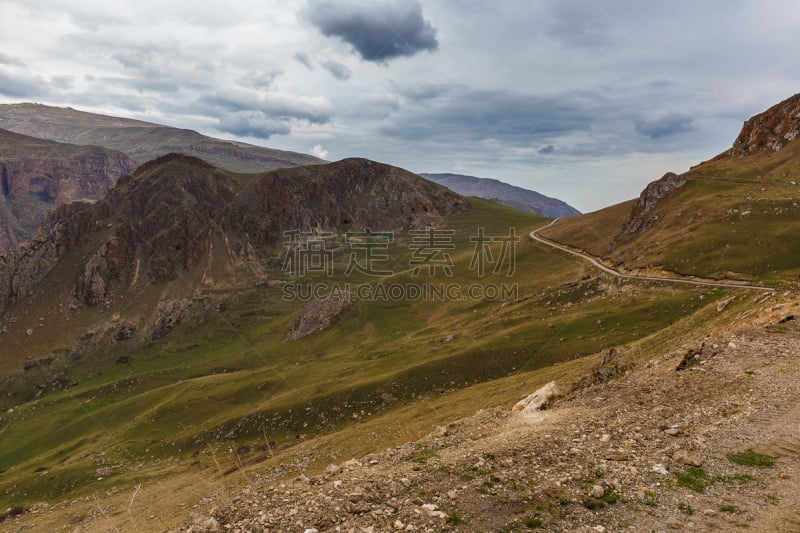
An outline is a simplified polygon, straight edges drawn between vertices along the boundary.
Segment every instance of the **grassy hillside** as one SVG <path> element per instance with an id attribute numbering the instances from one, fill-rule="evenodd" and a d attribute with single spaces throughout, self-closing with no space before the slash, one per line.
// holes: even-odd
<path id="1" fill-rule="evenodd" d="M 645 215 L 644 228 L 632 234 L 619 234 L 620 224 L 630 215 L 631 201 L 590 214 L 559 221 L 542 234 L 561 242 L 582 248 L 627 268 L 659 268 L 685 275 L 758 281 L 769 283 L 795 283 L 800 276 L 800 253 L 796 245 L 800 237 L 800 142 L 791 142 L 778 152 L 761 152 L 743 157 L 735 157 L 725 154 L 694 167 L 684 175 L 688 182 L 660 201 Z"/>
<path id="2" fill-rule="evenodd" d="M 630 200 L 596 211 L 582 215 L 559 220 L 553 225 L 541 231 L 541 235 L 551 240 L 580 248 L 587 251 L 593 255 L 603 257 L 611 248 L 615 238 L 629 217 L 635 200 Z"/>
<path id="3" fill-rule="evenodd" d="M 291 343 L 284 338 L 303 302 L 283 301 L 279 279 L 286 273 L 274 272 L 276 283 L 255 287 L 175 329 L 171 335 L 128 353 L 119 348 L 79 360 L 64 377 L 71 385 L 67 390 L 47 394 L 0 414 L 0 508 L 93 495 L 186 476 L 214 477 L 241 462 L 262 461 L 273 455 L 287 454 L 315 437 L 330 435 L 383 416 L 394 425 L 393 438 L 402 438 L 431 401 L 471 390 L 483 395 L 484 384 L 586 356 L 605 348 L 641 339 L 695 313 L 725 294 L 721 291 L 623 282 L 598 275 L 579 260 L 531 242 L 525 235 L 545 220 L 474 198 L 472 212 L 450 216 L 446 225 L 455 231 L 454 276 L 446 282 L 466 286 L 477 281 L 468 268 L 472 254 L 469 239 L 480 225 L 489 233 L 505 234 L 512 225 L 523 238 L 518 246 L 514 278 L 493 274 L 477 283 L 517 283 L 517 300 L 358 301 L 344 311 L 330 328 Z M 407 265 L 409 241 L 399 236 L 391 252 L 398 265 Z M 391 281 L 416 283 L 408 269 L 398 267 Z M 392 435 L 370 443 L 361 432 L 361 449 L 379 445 Z M 330 454 L 352 453 L 329 440 Z M 366 277 L 343 279 L 338 281 L 379 283 Z M 242 449 L 241 457 L 227 453 L 231 449 Z"/>

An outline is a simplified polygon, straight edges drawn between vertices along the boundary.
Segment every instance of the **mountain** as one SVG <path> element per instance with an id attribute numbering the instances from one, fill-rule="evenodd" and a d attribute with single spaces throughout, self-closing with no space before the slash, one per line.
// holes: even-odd
<path id="1" fill-rule="evenodd" d="M 258 172 L 271 169 L 309 164 L 318 164 L 323 161 L 310 155 L 267 148 L 234 141 L 215 139 L 187 129 L 181 129 L 148 122 L 84 112 L 70 108 L 45 106 L 40 104 L 22 103 L 0 105 L 0 128 L 35 137 L 74 144 L 100 146 L 125 153 L 137 163 L 141 164 L 166 154 L 176 152 L 198 157 L 224 169 L 236 172 Z"/>
<path id="2" fill-rule="evenodd" d="M 124 314 L 128 324 L 137 324 L 129 336 L 148 342 L 166 318 L 152 302 L 165 299 L 161 292 L 169 285 L 169 301 L 188 301 L 201 290 L 243 290 L 264 279 L 265 264 L 282 248 L 285 231 L 393 230 L 428 226 L 448 215 L 468 207 L 467 201 L 449 190 L 403 170 L 367 160 L 349 159 L 334 163 L 284 169 L 248 176 L 231 174 L 195 157 L 169 153 L 138 168 L 134 173 L 119 180 L 104 199 L 71 203 L 55 209 L 33 237 L 3 256 L 0 262 L 0 310 L 34 306 L 38 288 L 47 287 L 47 315 L 56 322 L 87 306 L 102 306 Z M 83 331 L 63 328 L 54 335 L 37 337 L 45 345 L 71 345 Z M 21 334 L 39 322 L 20 320 L 9 327 Z M 3 364 L 13 366 L 15 358 L 8 356 Z"/>
<path id="3" fill-rule="evenodd" d="M 584 262 L 524 237 L 546 219 L 478 198 L 466 200 L 452 191 L 401 169 L 360 159 L 247 174 L 227 172 L 191 156 L 172 154 L 150 162 L 120 180 L 106 196 L 56 207 L 34 237 L 0 258 L 0 509 L 19 509 L 21 516 L 0 515 L 11 522 L 32 520 L 41 531 L 65 520 L 60 502 L 78 502 L 69 511 L 84 530 L 102 529 L 88 506 L 96 493 L 114 521 L 143 517 L 134 529 L 157 530 L 179 526 L 196 495 L 241 479 L 237 465 L 250 468 L 275 460 L 282 472 L 315 467 L 427 433 L 434 418 L 445 421 L 521 395 L 534 371 L 563 373 L 604 348 L 638 341 L 709 307 L 712 311 L 725 292 L 699 287 L 665 287 L 614 280 L 588 269 Z M 283 268 L 294 253 L 297 230 L 329 231 L 322 242 L 331 253 L 333 272 L 317 271 L 300 278 Z M 353 257 L 370 251 L 384 274 L 347 270 Z M 436 258 L 439 245 L 441 270 L 416 272 L 415 261 Z M 510 253 L 505 267 L 475 271 L 480 261 L 499 261 Z M 393 232 L 383 246 L 364 229 Z M 133 512 L 117 513 L 116 497 L 124 494 Z M 354 298 L 333 299 L 337 287 L 345 287 Z M 48 502 L 53 513 L 38 514 L 39 502 Z M 436 235 L 422 229 L 431 225 L 442 231 Z M 293 459 L 307 449 L 308 459 Z"/>
<path id="4" fill-rule="evenodd" d="M 438 184 L 443 185 L 464 196 L 475 196 L 496 201 L 500 203 L 526 212 L 538 214 L 550 218 L 559 218 L 568 217 L 580 214 L 577 210 L 560 200 L 548 197 L 537 192 L 515 186 L 493 179 L 447 173 L 432 174 L 428 173 L 421 173 L 420 175 Z"/>
<path id="5" fill-rule="evenodd" d="M 53 208 L 87 197 L 105 195 L 118 178 L 133 171 L 137 165 L 121 152 L 94 146 L 78 146 L 39 139 L 0 129 L 0 178 L 2 186 L 2 195 L 0 199 L 0 216 L 3 222 L 0 232 L 0 251 L 6 250 L 32 235 Z"/>
<path id="6" fill-rule="evenodd" d="M 669 173 L 648 185 L 637 200 L 560 222 L 542 232 L 545 237 L 586 250 L 605 259 L 608 263 L 628 269 L 658 269 L 683 275 L 768 282 L 794 282 L 800 275 L 800 252 L 795 244 L 800 238 L 800 142 L 797 138 L 800 131 L 800 93 L 747 120 L 730 149 L 682 174 Z"/>

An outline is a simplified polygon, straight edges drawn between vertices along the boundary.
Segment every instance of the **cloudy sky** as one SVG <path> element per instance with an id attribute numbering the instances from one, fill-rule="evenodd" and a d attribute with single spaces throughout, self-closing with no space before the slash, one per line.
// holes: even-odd
<path id="1" fill-rule="evenodd" d="M 421 172 L 451 172 L 497 178 L 563 199 L 585 212 L 636 196 L 646 183 L 668 171 L 679 172 L 728 148 L 745 119 L 800 90 L 796 52 L 800 47 L 800 3 L 793 0 L 658 1 L 580 0 L 242 0 L 217 4 L 200 0 L 123 2 L 84 0 L 0 0 L 0 102 L 34 101 L 149 120 L 267 146 L 315 154 L 330 160 L 353 156 L 367 157 Z"/>

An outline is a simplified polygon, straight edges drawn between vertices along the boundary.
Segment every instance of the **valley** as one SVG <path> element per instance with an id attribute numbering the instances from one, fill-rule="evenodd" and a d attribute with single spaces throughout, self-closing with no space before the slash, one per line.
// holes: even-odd
<path id="1" fill-rule="evenodd" d="M 144 531 L 204 533 L 443 531 L 800 531 L 800 409 L 798 351 L 800 344 L 800 95 L 792 96 L 747 119 L 729 149 L 680 173 L 662 171 L 634 198 L 583 214 L 565 201 L 468 172 L 481 172 L 568 193 L 588 205 L 632 183 L 631 170 L 681 162 L 693 142 L 746 109 L 742 99 L 694 117 L 669 107 L 626 111 L 636 100 L 578 89 L 560 98 L 473 87 L 437 69 L 426 86 L 385 78 L 365 92 L 331 91 L 326 97 L 305 95 L 309 80 L 326 75 L 326 87 L 386 76 L 391 60 L 438 52 L 439 42 L 419 3 L 328 12 L 328 3 L 313 2 L 282 22 L 316 28 L 297 41 L 321 46 L 319 54 L 276 59 L 265 53 L 263 71 L 243 67 L 221 47 L 214 62 L 186 65 L 206 79 L 162 93 L 131 78 L 47 77 L 49 89 L 128 83 L 115 102 L 86 109 L 116 109 L 138 94 L 126 117 L 165 117 L 186 128 L 33 102 L 0 104 L 0 531 Z M 96 53 L 98 64 L 158 66 L 157 56 L 125 51 Z M 416 31 L 396 35 L 388 46 L 373 23 L 400 17 Z M 0 56 L 1 85 L 28 65 L 3 52 Z M 454 173 L 416 174 L 398 166 L 404 162 Z M 290 141 L 307 153 L 243 142 Z M 649 81 L 647 91 L 677 91 L 671 81 Z M 202 38 L 215 41 L 215 13 Z M 167 93 L 186 103 L 165 105 Z M 603 45 L 595 34 L 580 44 Z M 86 27 L 112 24 L 101 17 Z"/>

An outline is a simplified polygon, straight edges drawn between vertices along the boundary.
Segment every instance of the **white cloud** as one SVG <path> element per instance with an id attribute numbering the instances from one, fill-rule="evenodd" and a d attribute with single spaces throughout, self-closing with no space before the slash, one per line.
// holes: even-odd
<path id="1" fill-rule="evenodd" d="M 325 159 L 329 156 L 329 151 L 323 148 L 321 145 L 317 144 L 318 145 L 313 146 L 309 153 L 321 159 Z"/>
<path id="2" fill-rule="evenodd" d="M 31 100 L 141 118 L 295 151 L 368 157 L 419 171 L 449 171 L 500 178 L 565 199 L 585 211 L 633 197 L 649 179 L 717 154 L 733 141 L 743 120 L 800 90 L 800 75 L 793 55 L 774 51 L 798 49 L 800 37 L 793 27 L 800 14 L 800 3 L 776 2 L 781 8 L 754 0 L 702 3 L 686 0 L 662 3 L 609 0 L 583 10 L 579 1 L 548 2 L 460 0 L 376 1 L 343 0 L 339 11 L 328 0 L 243 0 L 220 10 L 214 3 L 152 0 L 129 3 L 99 3 L 88 0 L 0 0 L 3 40 L 0 56 L 0 102 Z M 400 30 L 406 47 L 390 39 L 385 50 L 382 33 L 373 31 L 390 23 Z M 371 30 L 362 41 L 356 29 Z"/>

